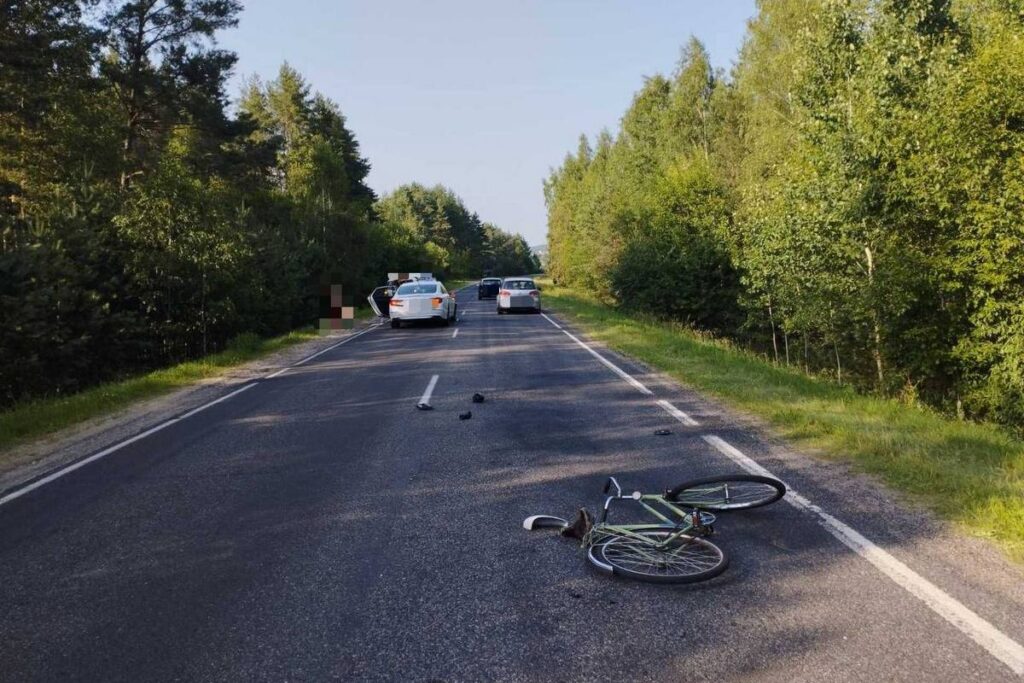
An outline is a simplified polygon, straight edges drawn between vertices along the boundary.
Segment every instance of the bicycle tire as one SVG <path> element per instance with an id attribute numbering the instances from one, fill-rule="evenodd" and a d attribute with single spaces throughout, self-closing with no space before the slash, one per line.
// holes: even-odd
<path id="1" fill-rule="evenodd" d="M 731 475 L 710 477 L 682 483 L 666 493 L 665 498 L 670 502 L 688 507 L 721 512 L 752 509 L 776 502 L 784 496 L 786 488 L 782 482 L 773 478 L 756 475 L 735 474 Z"/>
<path id="2" fill-rule="evenodd" d="M 645 582 L 664 584 L 677 584 L 694 583 L 711 579 L 723 573 L 729 564 L 728 557 L 720 547 L 702 538 L 687 536 L 680 536 L 672 552 L 654 551 L 658 560 L 652 560 L 652 547 L 628 536 L 614 536 L 591 547 L 588 552 L 588 559 L 599 568 L 614 575 Z M 641 530 L 634 533 L 653 539 L 666 539 L 675 532 L 669 530 Z"/>

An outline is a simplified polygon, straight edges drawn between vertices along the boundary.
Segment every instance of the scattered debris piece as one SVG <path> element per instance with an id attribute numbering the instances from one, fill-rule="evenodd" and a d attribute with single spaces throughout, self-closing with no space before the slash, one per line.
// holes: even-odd
<path id="1" fill-rule="evenodd" d="M 472 397 L 472 401 L 475 403 L 483 403 L 485 400 L 485 396 L 479 393 L 474 393 Z"/>
<path id="2" fill-rule="evenodd" d="M 467 411 L 459 414 L 459 419 L 462 420 L 467 420 L 472 418 L 472 413 L 471 411 Z"/>
<path id="3" fill-rule="evenodd" d="M 424 403 L 418 403 L 416 407 L 417 407 L 417 409 L 426 411 L 429 410 L 433 410 L 433 408 L 430 404 Z"/>
<path id="4" fill-rule="evenodd" d="M 653 433 L 660 436 L 669 435 L 672 433 L 671 430 L 667 429 L 658 429 Z"/>

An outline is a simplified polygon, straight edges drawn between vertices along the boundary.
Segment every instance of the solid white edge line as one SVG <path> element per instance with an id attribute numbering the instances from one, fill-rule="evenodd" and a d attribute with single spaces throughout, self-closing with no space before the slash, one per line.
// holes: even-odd
<path id="1" fill-rule="evenodd" d="M 3 505 L 83 467 L 112 453 L 162 430 L 167 427 L 255 386 L 258 383 L 252 383 L 215 400 L 209 402 L 183 415 L 170 419 L 136 435 L 117 443 L 90 456 L 66 466 L 27 485 L 13 491 L 0 498 L 0 505 Z"/>
<path id="2" fill-rule="evenodd" d="M 18 498 L 59 478 L 103 457 L 125 446 L 135 442 L 161 430 L 179 421 L 179 418 L 173 418 L 169 420 L 95 454 L 71 464 L 19 489 L 13 491 L 0 499 L 0 506 Z"/>
<path id="3" fill-rule="evenodd" d="M 422 404 L 428 404 L 440 376 L 435 374 L 431 378 L 419 402 Z"/>
<path id="4" fill-rule="evenodd" d="M 112 453 L 124 447 L 156 433 L 173 424 L 190 417 L 212 406 L 220 403 L 256 386 L 259 382 L 253 382 L 181 415 L 170 419 L 160 424 L 55 471 L 29 484 L 14 490 L 0 498 L 1 506 Z M 292 368 L 302 364 L 376 328 L 380 325 L 368 327 L 357 333 L 348 336 L 327 348 L 309 356 L 293 365 L 281 369 L 265 377 L 264 379 L 274 378 Z"/>
<path id="5" fill-rule="evenodd" d="M 301 360 L 295 363 L 287 369 L 300 366 L 315 358 L 336 348 L 379 327 L 379 325 L 372 325 L 359 332 L 351 334 L 336 343 Z"/>
<path id="6" fill-rule="evenodd" d="M 292 369 L 301 365 L 351 340 L 367 333 L 380 327 L 380 323 L 369 326 L 365 329 L 347 336 L 338 342 L 291 365 L 280 369 L 264 377 L 264 379 L 272 379 L 277 377 Z"/>
<path id="7" fill-rule="evenodd" d="M 253 382 L 219 398 L 194 409 L 178 417 L 177 420 L 183 420 L 203 411 L 212 406 L 227 400 L 247 390 L 257 386 L 258 382 Z"/>
<path id="8" fill-rule="evenodd" d="M 786 501 L 796 508 L 813 516 L 825 530 L 905 590 L 920 600 L 929 608 L 963 633 L 1016 674 L 1024 678 L 1024 647 L 1000 631 L 977 614 L 851 527 L 829 514 L 787 485 Z M 771 472 L 716 435 L 702 435 L 703 440 L 750 473 L 778 479 Z M 541 314 L 553 325 L 586 349 L 621 377 L 646 393 L 651 393 L 648 389 L 562 328 L 546 315 Z M 666 400 L 658 400 L 659 405 L 686 424 L 698 424 Z"/>
<path id="9" fill-rule="evenodd" d="M 545 314 L 540 314 L 559 329 L 571 339 L 591 354 L 597 359 L 621 378 L 642 393 L 646 395 L 653 395 L 652 391 L 640 382 L 611 362 L 606 359 L 585 343 L 561 327 Z"/>
<path id="10" fill-rule="evenodd" d="M 656 401 L 662 408 L 676 419 L 682 423 L 689 426 L 699 426 L 698 422 L 666 400 L 663 399 Z"/>
<path id="11" fill-rule="evenodd" d="M 1000 631 L 977 614 L 851 527 L 829 514 L 787 485 L 785 500 L 796 508 L 812 515 L 833 536 L 939 615 L 1020 676 L 1024 676 L 1024 647 Z M 721 453 L 752 474 L 777 478 L 766 469 L 718 436 L 704 434 L 703 439 Z"/>
<path id="12" fill-rule="evenodd" d="M 558 329 L 562 329 L 560 325 L 547 315 L 548 314 L 541 313 L 542 317 L 544 318 L 554 326 Z"/>

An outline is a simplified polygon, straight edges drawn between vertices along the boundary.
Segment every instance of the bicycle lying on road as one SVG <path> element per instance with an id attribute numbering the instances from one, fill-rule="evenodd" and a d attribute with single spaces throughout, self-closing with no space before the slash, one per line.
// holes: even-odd
<path id="1" fill-rule="evenodd" d="M 562 535 L 578 538 L 586 550 L 589 561 L 603 572 L 643 581 L 661 583 L 691 583 L 710 579 L 723 573 L 729 561 L 723 550 L 706 539 L 714 533 L 715 512 L 746 510 L 774 503 L 784 496 L 786 489 L 782 482 L 768 477 L 738 474 L 712 477 L 683 483 L 661 494 L 643 494 L 639 490 L 625 496 L 615 477 L 609 477 L 604 486 L 605 495 L 615 488 L 615 494 L 606 496 L 598 521 L 594 523 L 586 508 L 582 508 L 574 522 L 548 515 L 534 515 L 523 521 L 526 530 L 549 528 L 559 529 Z M 631 502 L 657 519 L 658 523 L 614 524 L 608 522 L 609 507 L 618 502 Z"/>

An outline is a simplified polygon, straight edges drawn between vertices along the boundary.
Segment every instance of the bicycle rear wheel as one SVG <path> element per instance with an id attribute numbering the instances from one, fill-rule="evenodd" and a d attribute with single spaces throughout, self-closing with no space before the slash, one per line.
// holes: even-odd
<path id="1" fill-rule="evenodd" d="M 755 508 L 773 503 L 782 498 L 786 491 L 784 483 L 772 478 L 754 475 L 746 475 L 719 476 L 696 480 L 680 484 L 666 494 L 665 498 L 670 502 L 687 507 L 716 511 L 725 511 Z"/>
<path id="2" fill-rule="evenodd" d="M 656 545 L 671 537 L 674 532 L 670 530 L 641 530 L 633 533 L 644 538 L 629 536 L 615 535 L 591 547 L 589 551 L 589 560 L 601 569 L 631 579 L 655 583 L 692 583 L 710 579 L 722 573 L 728 565 L 728 558 L 720 548 L 703 538 L 681 536 L 665 547 L 660 548 Z"/>

